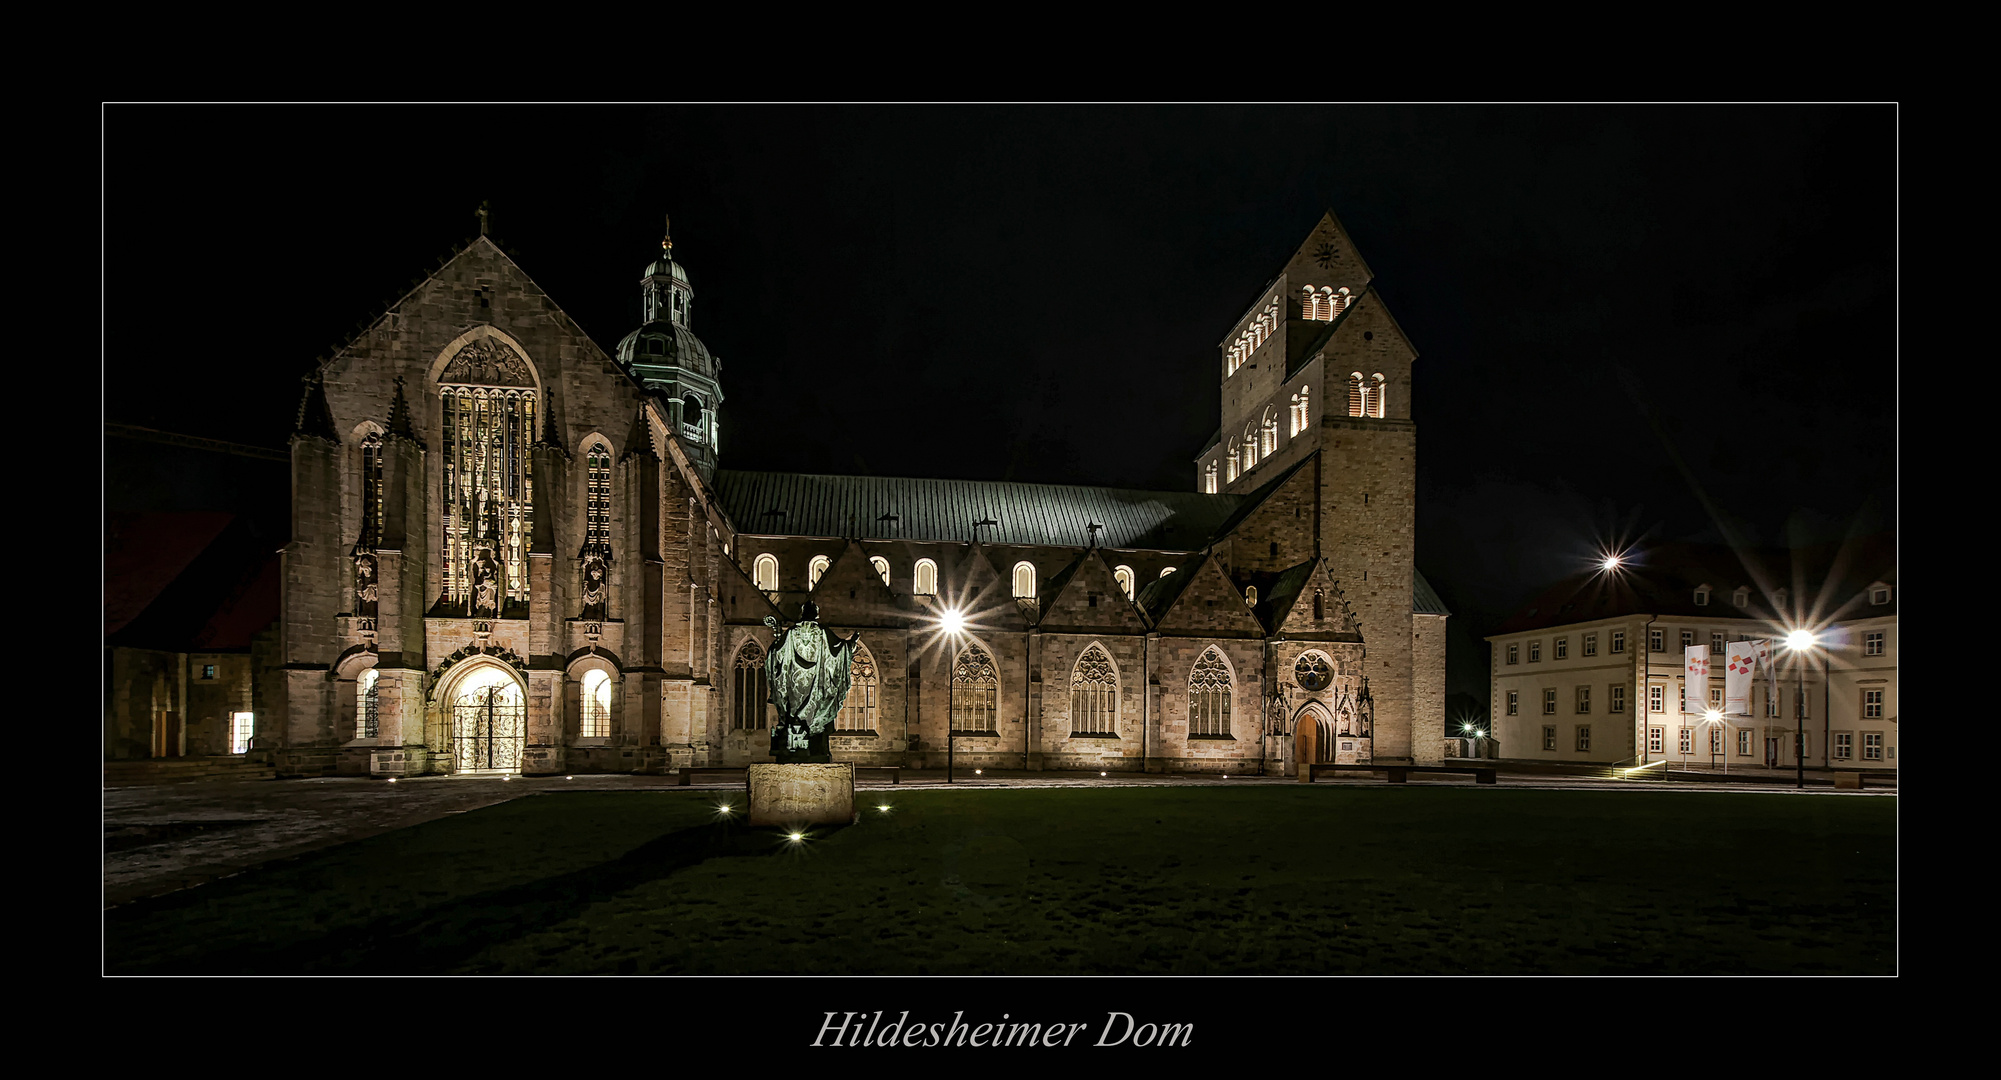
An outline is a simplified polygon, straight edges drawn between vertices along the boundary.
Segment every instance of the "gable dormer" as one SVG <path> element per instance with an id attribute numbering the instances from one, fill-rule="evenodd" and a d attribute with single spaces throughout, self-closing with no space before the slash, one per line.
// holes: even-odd
<path id="1" fill-rule="evenodd" d="M 1875 606 L 1889 605 L 1893 598 L 1893 588 L 1887 583 L 1879 580 L 1871 583 L 1867 589 L 1870 605 Z"/>
<path id="2" fill-rule="evenodd" d="M 1750 600 L 1751 591 L 1748 586 L 1739 586 L 1732 595 L 1732 605 L 1738 609 L 1748 608 Z"/>
<path id="3" fill-rule="evenodd" d="M 1695 587 L 1693 594 L 1693 603 L 1698 606 L 1709 606 L 1713 587 L 1706 582 Z"/>

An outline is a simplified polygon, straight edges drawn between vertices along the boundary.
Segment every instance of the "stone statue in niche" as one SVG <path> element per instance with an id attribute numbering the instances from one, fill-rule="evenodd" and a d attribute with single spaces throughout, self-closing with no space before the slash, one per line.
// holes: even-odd
<path id="1" fill-rule="evenodd" d="M 371 554 L 363 553 L 355 557 L 355 585 L 354 614 L 358 617 L 372 619 L 377 618 L 378 589 L 376 574 L 377 570 L 375 557 Z"/>
<path id="2" fill-rule="evenodd" d="M 472 585 L 471 594 L 472 614 L 476 616 L 497 617 L 499 613 L 499 603 L 501 584 L 501 568 L 490 543 L 483 542 L 478 546 L 471 568 Z"/>
<path id="3" fill-rule="evenodd" d="M 580 565 L 582 581 L 582 619 L 601 620 L 607 618 L 609 589 L 608 576 L 611 554 L 607 546 L 600 543 L 587 543 L 580 553 Z"/>
<path id="4" fill-rule="evenodd" d="M 845 639 L 829 635 L 817 624 L 817 606 L 808 601 L 802 608 L 800 623 L 782 629 L 775 617 L 766 616 L 765 623 L 774 630 L 774 642 L 765 659 L 770 696 L 780 715 L 772 729 L 771 748 L 775 762 L 832 762 L 828 739 L 852 684 L 850 665 L 858 635 Z"/>
<path id="5" fill-rule="evenodd" d="M 1357 700 L 1357 729 L 1355 733 L 1359 738 L 1372 738 L 1373 718 L 1373 701 L 1366 676 L 1364 676 Z"/>

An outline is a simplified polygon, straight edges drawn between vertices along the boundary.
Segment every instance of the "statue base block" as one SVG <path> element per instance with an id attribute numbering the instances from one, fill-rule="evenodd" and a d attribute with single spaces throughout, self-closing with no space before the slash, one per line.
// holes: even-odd
<path id="1" fill-rule="evenodd" d="M 847 825 L 855 818 L 853 766 L 847 763 L 791 764 L 763 763 L 748 766 L 749 825 L 757 826 Z"/>

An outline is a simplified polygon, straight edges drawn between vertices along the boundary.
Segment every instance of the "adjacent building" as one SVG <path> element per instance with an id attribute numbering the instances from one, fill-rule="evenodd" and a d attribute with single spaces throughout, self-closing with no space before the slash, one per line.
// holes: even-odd
<path id="1" fill-rule="evenodd" d="M 1552 588 L 1507 619 L 1490 638 L 1493 731 L 1500 757 L 1513 760 L 1642 764 L 1663 760 L 1705 767 L 1731 764 L 1790 767 L 1893 769 L 1897 766 L 1897 699 L 1896 554 L 1893 534 L 1806 549 L 1740 552 L 1721 546 L 1670 543 L 1632 554 L 1616 571 L 1596 567 Z M 1724 663 L 1717 660 L 1705 685 L 1685 685 L 1685 648 L 1704 644 L 1718 658 L 1729 641 L 1784 638 L 1794 629 L 1811 630 L 1818 644 L 1802 653 L 1775 647 L 1775 673 L 1755 679 L 1750 716 L 1708 723 L 1706 713 L 1724 708 Z"/>

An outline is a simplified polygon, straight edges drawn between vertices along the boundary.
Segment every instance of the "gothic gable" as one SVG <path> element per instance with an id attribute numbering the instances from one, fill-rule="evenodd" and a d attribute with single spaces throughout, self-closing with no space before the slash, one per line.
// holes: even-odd
<path id="1" fill-rule="evenodd" d="M 1028 624 L 1019 604 L 1012 596 L 1011 583 L 997 570 L 981 545 L 973 544 L 961 549 L 959 556 L 941 569 L 939 600 L 956 608 L 965 614 L 968 621 L 983 630 L 1024 632 Z"/>
<path id="2" fill-rule="evenodd" d="M 1327 210 L 1286 264 L 1279 278 L 1295 292 L 1303 285 L 1346 287 L 1354 294 L 1361 294 L 1374 277 L 1344 226 L 1332 211 Z"/>
<path id="3" fill-rule="evenodd" d="M 1275 634 L 1290 638 L 1310 638 L 1322 640 L 1360 640 L 1359 624 L 1339 585 L 1329 573 L 1326 559 L 1314 559 L 1299 576 L 1297 584 L 1287 583 L 1280 587 L 1284 590 L 1273 597 L 1273 607 L 1268 617 Z"/>
<path id="4" fill-rule="evenodd" d="M 1195 566 L 1178 572 L 1191 575 L 1189 581 L 1158 621 L 1157 630 L 1169 633 L 1239 637 L 1263 637 L 1263 630 L 1244 597 L 1224 573 L 1220 560 L 1211 555 Z"/>
<path id="5" fill-rule="evenodd" d="M 1136 606 L 1128 599 L 1101 551 L 1092 548 L 1051 581 L 1038 627 L 1043 630 L 1063 632 L 1145 633 L 1146 627 Z"/>
<path id="6" fill-rule="evenodd" d="M 822 574 L 810 597 L 818 608 L 820 621 L 825 624 L 851 627 L 904 625 L 911 614 L 885 584 L 865 553 L 855 541 L 849 540 L 844 549 Z"/>

